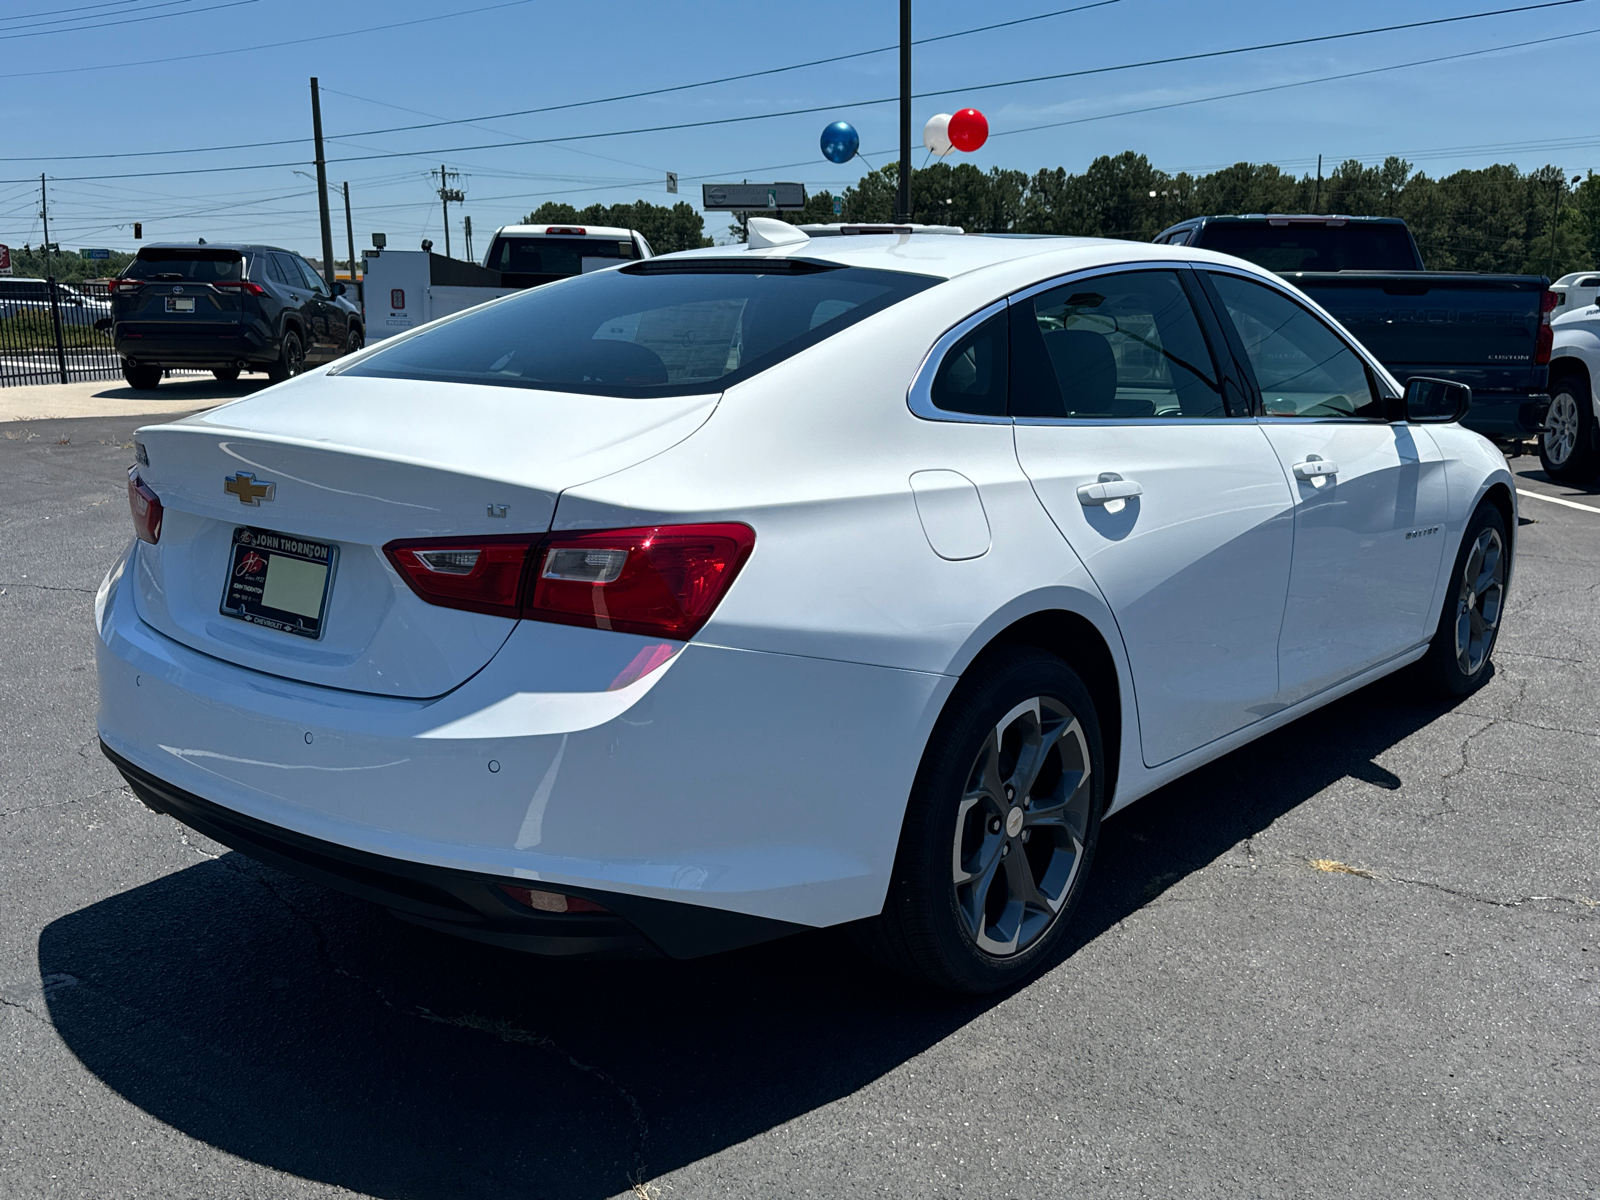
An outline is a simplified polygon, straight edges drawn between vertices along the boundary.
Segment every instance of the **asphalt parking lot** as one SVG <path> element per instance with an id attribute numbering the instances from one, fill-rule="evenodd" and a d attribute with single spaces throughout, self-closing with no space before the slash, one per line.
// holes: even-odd
<path id="1" fill-rule="evenodd" d="M 1383 681 L 1204 769 L 1108 821 L 1070 957 L 1016 994 L 953 1002 L 879 972 L 828 931 L 700 962 L 600 966 L 543 962 L 432 935 L 227 851 L 136 802 L 97 750 L 91 612 L 95 586 L 131 532 L 123 483 L 135 418 L 0 423 L 0 1149 L 0 1197 L 392 1197 L 412 1200 L 657 1197 L 1585 1197 L 1600 1189 L 1600 495 L 1546 482 L 1535 458 L 1513 460 L 1520 488 L 1569 503 L 1524 498 L 1514 586 L 1490 684 L 1456 706 L 1421 702 L 1401 682 Z"/>

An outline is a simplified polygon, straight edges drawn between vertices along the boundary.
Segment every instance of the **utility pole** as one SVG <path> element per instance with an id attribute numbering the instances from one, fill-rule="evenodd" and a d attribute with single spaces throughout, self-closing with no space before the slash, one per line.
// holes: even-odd
<path id="1" fill-rule="evenodd" d="M 317 77 L 311 77 L 310 81 L 315 150 L 315 161 L 319 206 L 324 277 L 331 295 L 335 280 L 332 233 L 329 206 L 327 196 L 327 183 L 318 81 Z"/>
<path id="2" fill-rule="evenodd" d="M 1320 213 L 1320 195 L 1322 184 L 1322 155 L 1319 154 L 1317 162 L 1317 171 L 1315 195 L 1313 209 L 1313 213 Z"/>
<path id="3" fill-rule="evenodd" d="M 912 128 L 911 93 L 911 0 L 900 0 L 900 160 L 897 199 L 897 220 L 909 222 L 911 214 L 910 183 L 912 156 L 911 132 Z"/>
<path id="4" fill-rule="evenodd" d="M 45 253 L 49 254 L 50 239 L 48 225 L 48 206 L 45 174 L 41 172 L 41 215 L 43 222 L 44 246 Z"/>
<path id="5" fill-rule="evenodd" d="M 475 261 L 472 242 L 472 224 L 470 215 L 463 217 L 464 229 L 465 249 L 466 259 L 469 261 Z"/>
<path id="6" fill-rule="evenodd" d="M 438 192 L 443 208 L 443 219 L 445 235 L 445 257 L 451 257 L 450 238 L 450 226 L 448 214 L 448 204 L 453 201 L 459 203 L 464 202 L 464 193 L 461 189 L 449 187 L 449 179 L 459 179 L 459 172 L 448 172 L 442 163 L 438 171 L 440 185 Z"/>
<path id="7" fill-rule="evenodd" d="M 1550 238 L 1551 238 L 1550 263 L 1548 275 L 1552 281 L 1556 278 L 1555 269 L 1557 249 L 1557 235 L 1559 223 L 1559 213 L 1561 197 L 1566 185 L 1564 173 L 1556 178 L 1555 182 L 1556 188 L 1554 210 Z M 1580 177 L 1574 176 L 1575 181 Z"/>
<path id="8" fill-rule="evenodd" d="M 358 290 L 358 294 L 362 300 L 361 307 L 364 314 L 364 288 L 361 288 L 357 272 L 357 261 L 354 248 L 353 229 L 348 180 L 342 186 L 347 232 L 347 244 L 352 288 Z"/>

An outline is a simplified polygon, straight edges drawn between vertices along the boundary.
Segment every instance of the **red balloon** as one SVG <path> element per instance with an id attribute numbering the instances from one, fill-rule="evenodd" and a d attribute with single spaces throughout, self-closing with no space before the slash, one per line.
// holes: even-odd
<path id="1" fill-rule="evenodd" d="M 965 152 L 976 151 L 987 141 L 989 130 L 987 120 L 978 110 L 966 108 L 957 112 L 950 117 L 947 134 L 949 140 L 954 147 Z"/>

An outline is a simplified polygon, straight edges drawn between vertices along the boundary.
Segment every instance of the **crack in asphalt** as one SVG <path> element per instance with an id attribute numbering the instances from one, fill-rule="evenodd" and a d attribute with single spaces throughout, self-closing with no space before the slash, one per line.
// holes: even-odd
<path id="1" fill-rule="evenodd" d="M 10 589 L 10 588 L 39 590 L 55 592 L 73 592 L 94 595 L 97 589 L 84 587 L 69 587 L 46 585 L 19 582 L 17 583 L 0 583 L 0 589 Z"/>
<path id="2" fill-rule="evenodd" d="M 93 800 L 110 792 L 117 791 L 127 792 L 126 788 L 120 785 L 112 785 L 92 792 L 65 800 L 54 801 L 35 805 L 28 805 L 15 809 L 0 812 L 0 818 L 4 818 L 41 810 L 78 804 Z"/>

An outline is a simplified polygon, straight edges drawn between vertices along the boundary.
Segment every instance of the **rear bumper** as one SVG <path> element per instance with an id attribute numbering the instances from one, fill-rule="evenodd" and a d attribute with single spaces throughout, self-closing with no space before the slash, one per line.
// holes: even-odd
<path id="1" fill-rule="evenodd" d="M 247 328 L 236 334 L 208 334 L 180 335 L 161 333 L 130 335 L 120 327 L 114 327 L 114 343 L 117 354 L 124 359 L 157 365 L 230 366 L 238 362 L 271 363 L 277 359 L 279 344 Z"/>
<path id="2" fill-rule="evenodd" d="M 176 819 L 208 837 L 278 869 L 387 907 L 399 917 L 437 930 L 512 949 L 549 956 L 645 958 L 662 956 L 688 958 L 732 949 L 799 931 L 803 926 L 691 905 L 568 887 L 564 890 L 599 902 L 616 915 L 535 913 L 507 898 L 499 885 L 526 886 L 526 881 L 438 867 L 368 854 L 254 820 L 169 784 L 129 762 L 101 742 L 101 748 L 145 806 Z"/>
<path id="3" fill-rule="evenodd" d="M 1480 392 L 1475 389 L 1470 410 L 1461 423 L 1467 428 L 1491 438 L 1520 438 L 1534 435 L 1542 430 L 1550 400 L 1548 395 L 1541 394 Z"/>
<path id="4" fill-rule="evenodd" d="M 133 597 L 137 556 L 129 554 L 109 574 L 96 601 L 99 737 L 146 800 L 227 844 L 384 904 L 416 920 L 470 936 L 557 936 L 498 924 L 483 909 L 497 880 L 591 895 L 666 954 L 702 953 L 804 926 L 829 926 L 881 911 L 913 775 L 935 717 L 954 681 L 947 676 L 701 644 L 673 645 L 671 660 L 631 683 L 617 674 L 649 639 L 535 622 L 522 622 L 488 665 L 456 689 L 433 700 L 394 699 L 305 684 L 231 665 L 167 638 L 139 619 Z M 418 909 L 399 880 L 419 879 L 474 910 Z M 335 863 L 352 863 L 389 881 L 377 885 Z"/>

